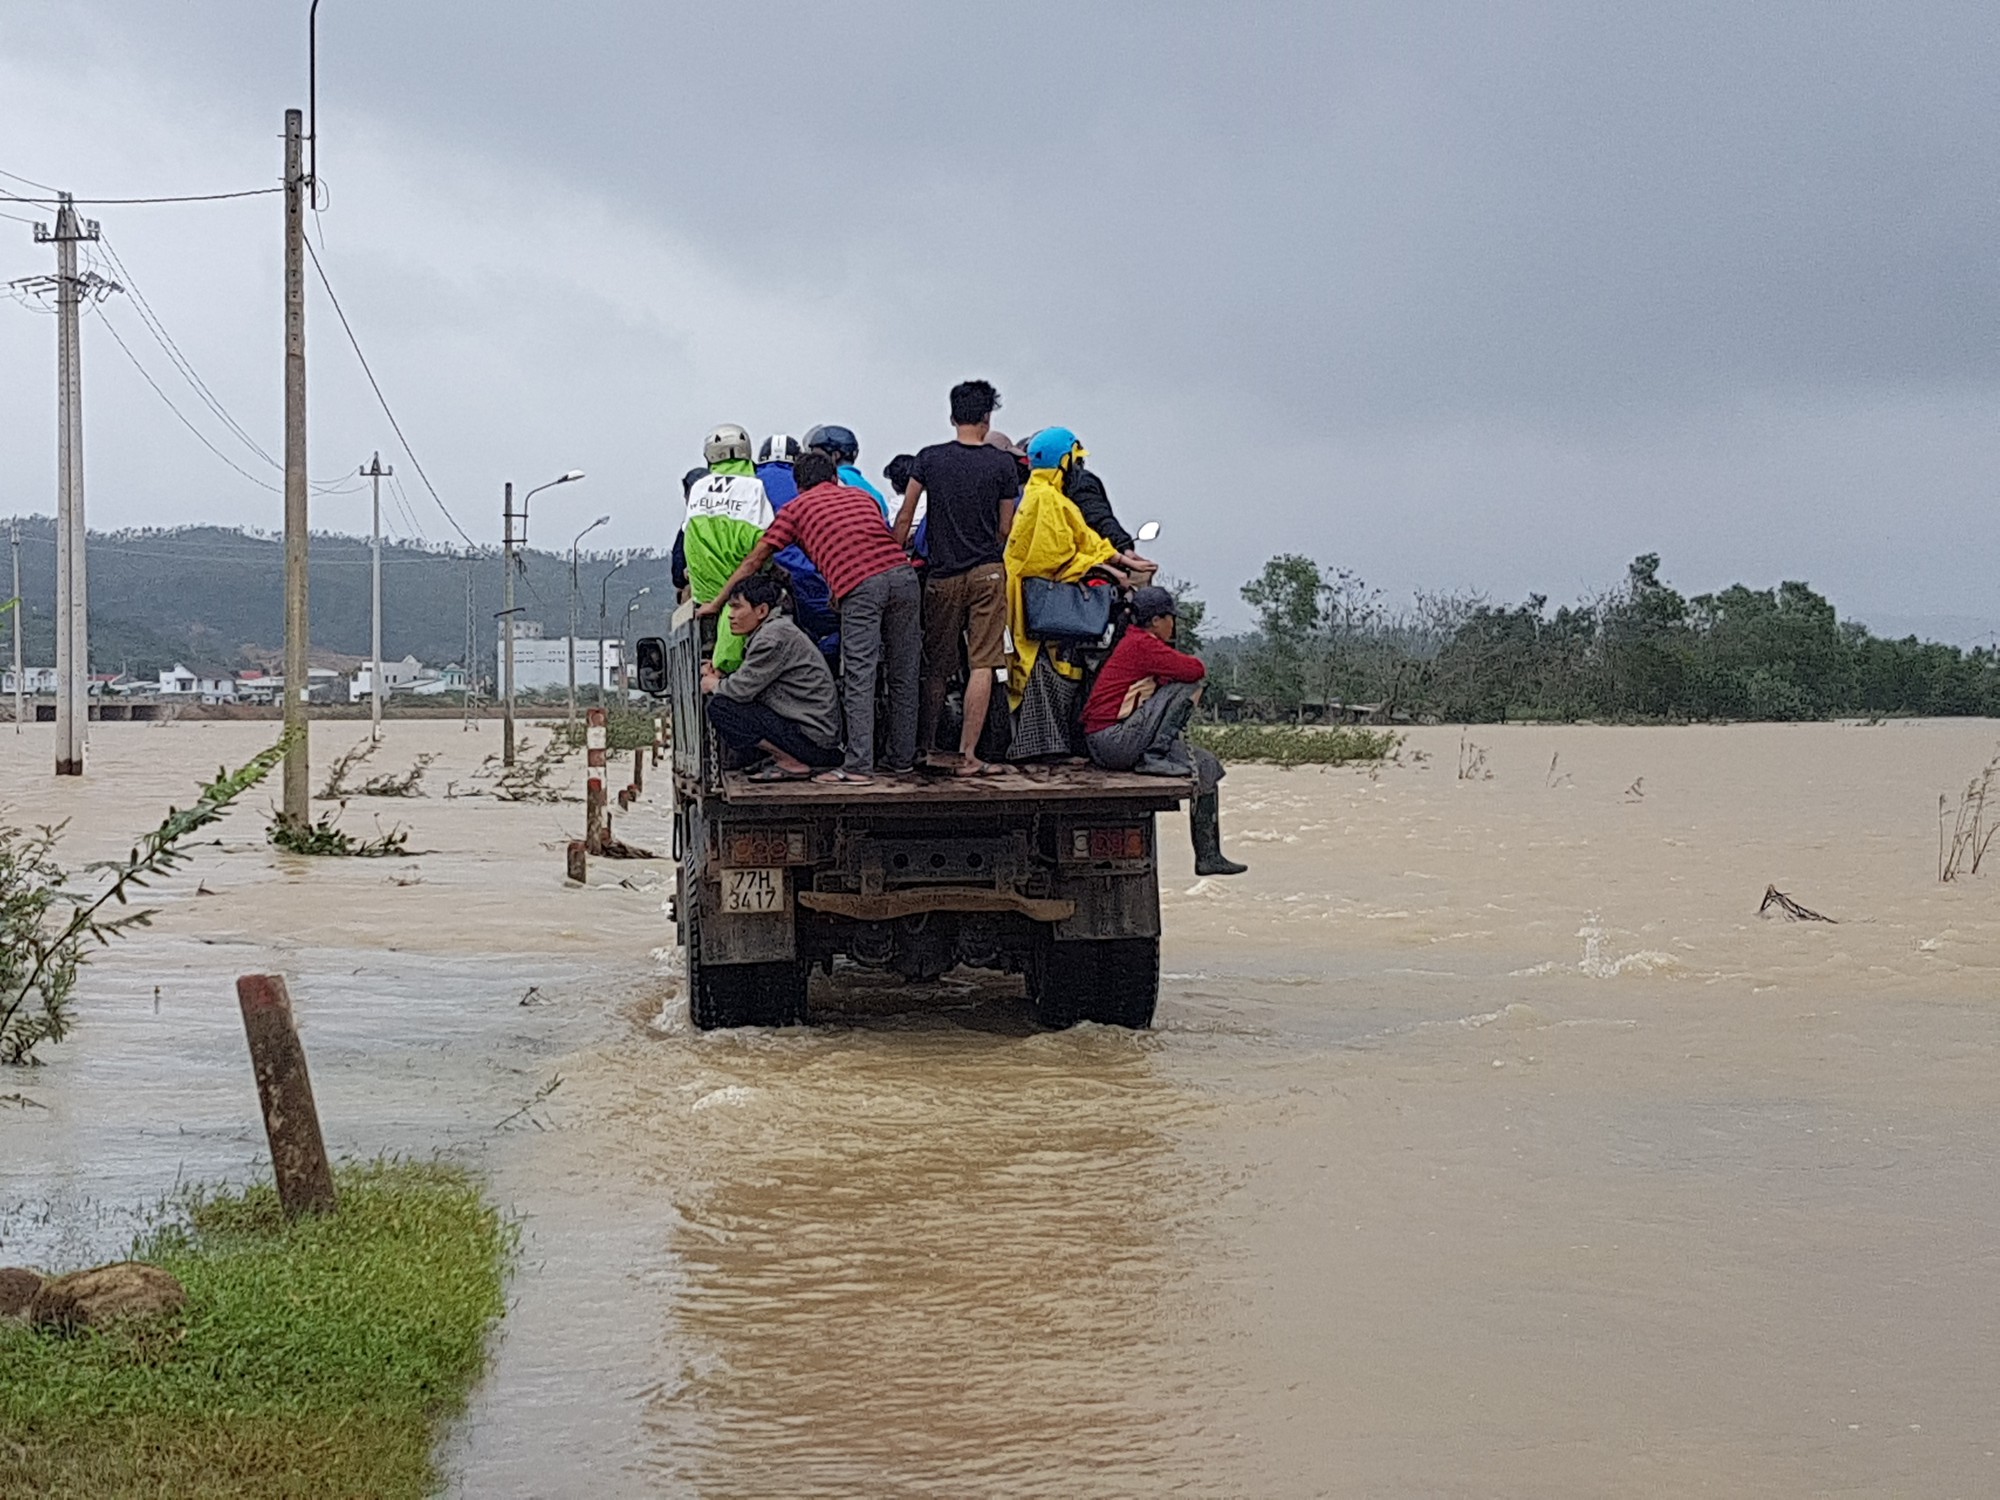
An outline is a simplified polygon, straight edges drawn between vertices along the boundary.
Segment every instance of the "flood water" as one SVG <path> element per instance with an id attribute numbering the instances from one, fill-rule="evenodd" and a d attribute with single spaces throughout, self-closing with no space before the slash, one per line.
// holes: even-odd
<path id="1" fill-rule="evenodd" d="M 812 1032 L 693 1032 L 663 923 L 664 865 L 596 863 L 588 891 L 562 887 L 561 848 L 581 809 L 461 797 L 498 730 L 392 722 L 385 764 L 435 749 L 427 799 L 351 804 L 347 827 L 400 817 L 426 854 L 401 863 L 303 862 L 264 849 L 260 800 L 164 894 L 159 926 L 87 970 L 77 1032 L 38 1069 L 1 1078 L 0 1258 L 63 1267 L 122 1249 L 137 1210 L 185 1178 L 241 1180 L 264 1155 L 229 979 L 266 968 L 289 976 L 330 1141 L 344 1153 L 440 1151 L 483 1170 L 525 1234 L 493 1371 L 444 1451 L 459 1495 L 1980 1496 L 2000 1492 L 2000 1027 L 2000 873 L 1938 883 L 1936 809 L 1994 755 L 2000 724 L 1960 722 L 1712 729 L 1423 729 L 1380 771 L 1238 768 L 1224 784 L 1226 841 L 1253 869 L 1237 881 L 1195 881 L 1179 820 L 1166 824 L 1164 987 L 1155 1031 L 1036 1033 L 1010 981 L 949 981 L 942 996 L 846 976 Z M 101 726 L 86 783 L 54 790 L 44 732 L 0 733 L 0 790 L 24 823 L 73 815 L 77 858 L 119 851 L 197 776 L 266 742 L 268 725 Z M 665 848 L 663 802 L 649 796 L 618 833 Z M 1768 883 L 1837 923 L 1757 916 Z M 361 731 L 320 725 L 321 762 Z"/>

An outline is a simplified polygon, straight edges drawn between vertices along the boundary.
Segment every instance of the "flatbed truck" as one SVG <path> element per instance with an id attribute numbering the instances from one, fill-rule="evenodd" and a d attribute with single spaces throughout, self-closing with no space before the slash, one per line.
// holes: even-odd
<path id="1" fill-rule="evenodd" d="M 683 604 L 668 636 L 639 643 L 640 686 L 671 701 L 677 938 L 685 949 L 692 1021 L 699 1028 L 800 1025 L 813 1019 L 814 970 L 830 975 L 839 959 L 926 983 L 959 966 L 1021 975 L 1038 1022 L 1053 1029 L 1089 1021 L 1135 1028 L 1151 1026 L 1158 994 L 1160 925 L 1156 819 L 1192 794 L 1188 780 L 1061 765 L 991 777 L 880 778 L 865 784 L 751 781 L 743 770 L 726 769 L 703 710 L 698 669 L 713 641 L 713 626 Z"/>

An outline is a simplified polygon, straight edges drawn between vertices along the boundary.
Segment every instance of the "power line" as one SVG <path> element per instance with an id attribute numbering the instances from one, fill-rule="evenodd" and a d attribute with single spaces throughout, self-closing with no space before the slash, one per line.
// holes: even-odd
<path id="1" fill-rule="evenodd" d="M 43 182 L 0 169 L 0 177 L 5 177 L 51 193 L 55 193 L 61 191 L 52 185 Z"/>
<path id="2" fill-rule="evenodd" d="M 136 370 L 185 427 L 222 462 L 246 480 L 270 492 L 281 493 L 279 488 L 244 469 L 207 438 L 177 406 L 139 361 L 100 306 L 98 310 L 101 321 Z"/>
<path id="3" fill-rule="evenodd" d="M 274 468 L 282 469 L 282 465 L 237 422 L 210 390 L 169 333 L 111 242 L 102 236 L 99 241 L 130 292 L 144 324 L 183 377 L 214 414 L 262 461 Z"/>
<path id="4" fill-rule="evenodd" d="M 282 185 L 264 188 L 221 193 L 142 197 L 70 198 L 72 206 L 166 204 L 215 201 L 246 198 L 284 192 Z M 8 193 L 0 189 L 0 197 L 9 201 L 58 207 L 63 200 L 59 197 L 34 197 Z"/>
<path id="5" fill-rule="evenodd" d="M 345 312 L 332 288 L 324 267 L 310 240 L 301 236 L 318 275 L 361 366 L 410 463 L 422 480 L 431 497 L 453 528 L 469 547 L 476 545 L 445 505 L 413 451 L 365 357 Z"/>

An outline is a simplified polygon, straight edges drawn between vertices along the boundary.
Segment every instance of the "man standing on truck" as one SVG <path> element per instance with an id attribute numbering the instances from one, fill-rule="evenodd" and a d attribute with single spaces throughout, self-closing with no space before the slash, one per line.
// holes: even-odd
<path id="1" fill-rule="evenodd" d="M 840 706 L 832 675 L 821 652 L 789 618 L 776 611 L 785 590 L 774 575 L 758 573 L 735 584 L 726 598 L 731 630 L 747 644 L 741 665 L 726 676 L 704 663 L 701 679 L 708 717 L 725 749 L 740 755 L 759 750 L 769 755 L 772 764 L 749 775 L 752 781 L 799 780 L 840 763 Z"/>
<path id="2" fill-rule="evenodd" d="M 991 414 L 1000 404 L 999 392 L 986 380 L 970 380 L 952 387 L 949 397 L 955 440 L 926 447 L 915 456 L 894 527 L 898 543 L 907 543 L 919 500 L 928 492 L 927 553 L 923 607 L 923 673 L 918 735 L 920 753 L 934 755 L 937 724 L 949 687 L 963 661 L 967 669 L 963 721 L 952 770 L 962 778 L 990 774 L 1002 769 L 981 761 L 975 753 L 992 698 L 996 671 L 1006 664 L 1007 582 L 1002 553 L 1021 490 L 1016 459 L 988 443 Z"/>
<path id="3" fill-rule="evenodd" d="M 1244 873 L 1248 866 L 1226 859 L 1220 845 L 1218 784 L 1225 771 L 1210 751 L 1187 743 L 1184 731 L 1198 700 L 1206 668 L 1199 658 L 1175 648 L 1176 602 L 1166 589 L 1147 585 L 1134 591 L 1130 605 L 1132 617 L 1097 676 L 1081 718 L 1092 762 L 1108 770 L 1179 776 L 1193 775 L 1197 791 L 1190 807 L 1190 826 L 1198 876 L 1223 876 Z"/>
<path id="4" fill-rule="evenodd" d="M 689 489 L 682 541 L 691 595 L 697 603 L 714 606 L 710 613 L 718 612 L 736 566 L 748 555 L 772 522 L 773 512 L 765 490 L 751 462 L 751 442 L 747 430 L 731 423 L 715 428 L 704 442 L 704 457 L 710 472 Z M 719 621 L 713 664 L 718 671 L 728 673 L 742 661 L 743 643 L 731 630 L 726 617 Z"/>
<path id="5" fill-rule="evenodd" d="M 862 491 L 872 497 L 881 508 L 885 522 L 892 513 L 889 502 L 858 467 L 859 441 L 853 430 L 837 424 L 820 424 L 809 429 L 804 440 L 806 449 L 816 449 L 831 458 L 836 465 L 838 481 L 842 484 Z"/>
<path id="6" fill-rule="evenodd" d="M 830 585 L 840 623 L 842 703 L 845 711 L 847 751 L 843 764 L 814 778 L 822 782 L 864 784 L 872 781 L 876 766 L 874 705 L 878 675 L 885 684 L 889 713 L 881 770 L 899 776 L 914 770 L 920 662 L 920 590 L 915 571 L 869 495 L 839 482 L 834 460 L 811 447 L 794 463 L 799 495 L 787 504 L 723 586 L 723 594 L 764 567 L 782 548 L 797 543 Z M 714 616 L 721 608 L 719 601 L 704 604 L 697 613 Z"/>

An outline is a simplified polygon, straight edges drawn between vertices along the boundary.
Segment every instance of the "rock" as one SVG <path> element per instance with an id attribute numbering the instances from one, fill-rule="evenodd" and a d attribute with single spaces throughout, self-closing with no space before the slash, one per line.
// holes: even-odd
<path id="1" fill-rule="evenodd" d="M 30 1302 L 43 1285 L 43 1279 L 38 1273 L 23 1267 L 0 1267 L 0 1318 L 22 1318 L 26 1316 Z"/>
<path id="2" fill-rule="evenodd" d="M 186 1291 L 173 1275 L 156 1267 L 128 1260 L 50 1279 L 36 1292 L 28 1308 L 28 1318 L 34 1325 L 67 1328 L 92 1327 L 127 1318 L 156 1316 L 186 1306 Z"/>

